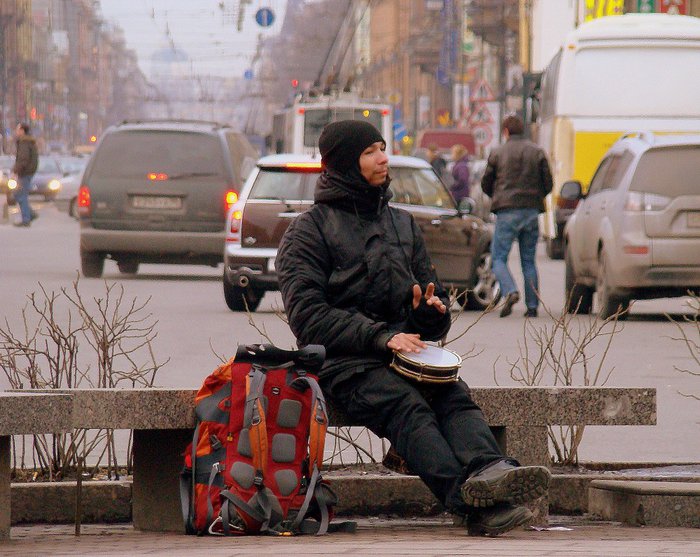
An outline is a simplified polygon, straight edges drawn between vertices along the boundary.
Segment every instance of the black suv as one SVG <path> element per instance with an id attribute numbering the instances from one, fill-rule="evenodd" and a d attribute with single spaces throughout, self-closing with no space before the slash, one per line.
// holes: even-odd
<path id="1" fill-rule="evenodd" d="M 244 136 L 228 126 L 212 122 L 168 120 L 127 122 L 111 127 L 106 131 L 86 168 L 78 195 L 78 210 L 81 222 L 80 247 L 82 274 L 87 277 L 101 277 L 106 257 L 115 260 L 121 273 L 137 273 L 139 263 L 184 263 L 216 266 L 221 262 L 224 243 L 226 214 L 230 206 L 237 201 L 243 182 L 255 166 L 258 153 Z"/>

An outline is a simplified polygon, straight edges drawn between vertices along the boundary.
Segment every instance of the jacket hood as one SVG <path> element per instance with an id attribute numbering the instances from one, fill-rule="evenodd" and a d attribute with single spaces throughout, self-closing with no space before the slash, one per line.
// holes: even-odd
<path id="1" fill-rule="evenodd" d="M 339 173 L 329 168 L 324 171 L 317 180 L 314 199 L 315 203 L 334 205 L 345 210 L 355 212 L 359 214 L 379 214 L 383 208 L 387 205 L 393 194 L 389 188 L 390 180 L 389 176 L 382 186 L 372 186 L 360 175 L 356 176 L 352 173 L 346 174 Z"/>

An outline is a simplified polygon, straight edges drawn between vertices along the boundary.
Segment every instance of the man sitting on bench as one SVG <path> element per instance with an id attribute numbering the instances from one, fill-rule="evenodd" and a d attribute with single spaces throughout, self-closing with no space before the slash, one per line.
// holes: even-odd
<path id="1" fill-rule="evenodd" d="M 499 535 L 527 522 L 533 514 L 521 504 L 546 494 L 551 473 L 543 466 L 524 467 L 503 455 L 467 385 L 462 380 L 438 383 L 416 382 L 388 367 L 393 351 L 411 355 L 422 352 L 428 342 L 444 338 L 450 327 L 447 296 L 429 260 L 420 230 L 409 213 L 387 205 L 391 197 L 389 170 L 384 140 L 378 130 L 366 122 L 347 120 L 326 125 L 319 140 L 323 171 L 316 185 L 315 204 L 291 223 L 281 243 L 276 263 L 283 300 L 291 328 L 300 345 L 322 344 L 328 355 L 319 375 L 321 387 L 328 398 L 355 422 L 388 439 L 413 474 L 418 474 L 447 510 L 465 518 L 471 535 Z"/>

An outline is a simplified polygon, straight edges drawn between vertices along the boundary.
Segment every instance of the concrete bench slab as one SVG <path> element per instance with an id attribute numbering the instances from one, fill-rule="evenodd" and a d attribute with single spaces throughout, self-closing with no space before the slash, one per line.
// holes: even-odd
<path id="1" fill-rule="evenodd" d="M 694 482 L 646 481 L 593 480 L 589 487 L 589 512 L 608 520 L 620 521 L 629 525 L 643 526 L 688 527 L 700 528 L 700 483 Z"/>
<path id="2" fill-rule="evenodd" d="M 182 454 L 191 437 L 195 423 L 194 408 L 196 389 L 80 389 L 56 391 L 73 396 L 73 428 L 94 428 L 134 429 L 133 521 L 136 528 L 147 530 L 182 531 L 178 478 L 183 464 Z M 547 465 L 549 461 L 547 425 L 654 425 L 656 421 L 656 390 L 648 388 L 566 387 L 478 387 L 471 389 L 474 399 L 481 407 L 504 452 L 516 458 L 523 464 Z M 330 426 L 358 426 L 330 405 Z"/>
<path id="3" fill-rule="evenodd" d="M 73 430 L 73 403 L 71 395 L 28 393 L 12 393 L 0 392 L 0 539 L 9 539 L 11 515 L 11 486 L 10 482 L 11 464 L 11 435 L 55 433 L 66 433 Z"/>

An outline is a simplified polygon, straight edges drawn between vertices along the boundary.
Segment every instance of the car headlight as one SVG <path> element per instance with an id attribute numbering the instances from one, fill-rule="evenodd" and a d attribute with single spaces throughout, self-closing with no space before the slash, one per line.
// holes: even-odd
<path id="1" fill-rule="evenodd" d="M 17 188 L 17 183 L 16 179 L 12 178 L 8 180 L 8 188 L 11 190 L 13 190 Z"/>
<path id="2" fill-rule="evenodd" d="M 61 184 L 59 180 L 55 179 L 52 179 L 48 184 L 48 189 L 52 191 L 57 191 L 61 188 Z"/>

